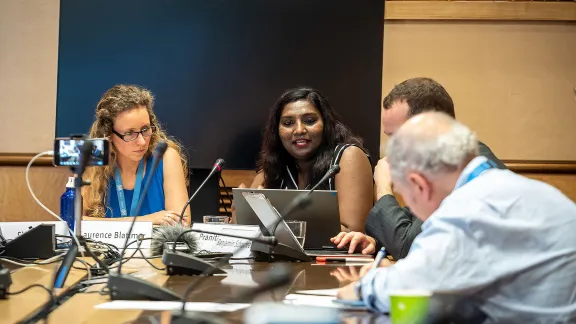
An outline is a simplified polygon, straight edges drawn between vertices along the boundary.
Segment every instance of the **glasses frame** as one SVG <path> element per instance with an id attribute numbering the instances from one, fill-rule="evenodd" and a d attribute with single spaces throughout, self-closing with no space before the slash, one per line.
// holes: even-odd
<path id="1" fill-rule="evenodd" d="M 127 142 L 131 142 L 137 140 L 140 135 L 144 138 L 145 137 L 151 137 L 156 131 L 156 126 L 152 126 L 151 124 L 150 129 L 153 131 L 149 134 L 151 135 L 145 135 L 144 132 L 145 130 L 136 131 L 132 131 L 133 134 L 136 134 L 136 137 L 134 139 L 130 140 L 126 140 L 125 138 L 126 134 L 122 134 L 118 132 L 113 129 L 112 130 L 113 133 L 124 141 Z"/>

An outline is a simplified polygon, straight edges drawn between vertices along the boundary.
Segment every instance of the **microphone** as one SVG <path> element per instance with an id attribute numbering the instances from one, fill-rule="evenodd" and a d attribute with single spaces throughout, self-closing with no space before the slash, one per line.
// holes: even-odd
<path id="1" fill-rule="evenodd" d="M 186 209 L 197 194 L 200 190 L 205 184 L 216 172 L 220 172 L 222 167 L 225 162 L 223 159 L 219 158 L 220 159 L 217 159 L 211 171 L 204 181 L 199 186 L 189 199 L 184 206 L 184 207 L 181 212 L 179 222 L 182 223 L 184 215 Z M 192 222 L 190 219 L 190 227 L 192 226 Z"/>
<path id="2" fill-rule="evenodd" d="M 176 250 L 177 243 L 184 237 L 192 232 L 230 237 L 249 240 L 255 242 L 268 246 L 275 246 L 278 242 L 275 237 L 250 237 L 227 233 L 220 233 L 195 229 L 186 229 L 182 226 L 165 226 L 159 228 L 159 232 L 164 233 L 157 236 L 167 237 L 169 233 L 171 240 L 177 232 L 181 232 L 176 238 L 170 241 L 160 240 L 154 244 L 160 246 L 164 249 L 162 260 L 166 268 L 168 275 L 211 275 L 216 273 L 221 274 L 226 273 L 218 267 L 221 265 L 216 266 L 193 255 Z M 194 245 L 196 241 L 194 237 Z M 231 256 L 237 252 L 235 251 Z"/>
<path id="3" fill-rule="evenodd" d="M 298 209 L 307 207 L 310 202 L 310 194 L 318 188 L 322 184 L 330 178 L 336 175 L 340 170 L 340 165 L 333 165 L 316 185 L 307 192 L 294 198 L 292 202 L 288 204 L 279 218 L 272 228 L 276 228 L 279 223 L 283 221 L 285 217 L 289 215 Z M 199 287 L 202 282 L 216 270 L 230 259 L 230 257 L 221 259 L 213 268 L 210 268 L 201 274 L 202 277 L 189 285 L 186 290 L 182 298 L 182 308 L 180 314 L 173 314 L 173 318 L 176 317 L 185 316 L 185 304 L 190 293 L 197 287 Z M 258 249 L 253 249 L 257 243 L 252 243 L 252 250 L 258 252 L 263 252 L 272 255 L 271 250 L 267 245 L 260 244 Z M 309 257 L 299 251 L 296 251 L 297 252 L 304 255 L 300 258 L 306 258 L 310 261 Z M 238 247 L 232 254 L 233 255 L 239 251 L 242 247 Z M 278 246 L 286 246 L 282 244 L 278 244 Z M 288 247 L 286 248 L 295 251 Z"/>
<path id="4" fill-rule="evenodd" d="M 122 260 L 118 266 L 118 273 L 109 273 L 109 279 L 107 285 L 110 295 L 111 300 L 149 300 L 162 301 L 181 300 L 180 296 L 169 290 L 158 286 L 139 278 L 121 274 Z M 168 146 L 165 141 L 160 141 L 156 146 L 153 156 L 152 165 L 147 170 L 149 173 L 136 208 L 135 214 L 130 227 L 121 253 L 120 260 L 124 257 L 129 239 L 138 215 L 141 209 L 154 174 Z"/>
<path id="5" fill-rule="evenodd" d="M 178 238 L 181 237 L 183 241 L 187 247 L 186 250 L 190 251 L 190 253 L 194 253 L 197 249 L 197 239 L 192 233 L 188 233 L 182 236 L 179 236 L 188 228 L 181 225 L 182 224 L 178 224 L 174 226 L 158 226 L 153 229 L 152 238 L 150 248 L 151 255 L 155 256 L 162 255 L 165 249 L 169 249 L 172 247 L 171 243 L 176 243 Z"/>

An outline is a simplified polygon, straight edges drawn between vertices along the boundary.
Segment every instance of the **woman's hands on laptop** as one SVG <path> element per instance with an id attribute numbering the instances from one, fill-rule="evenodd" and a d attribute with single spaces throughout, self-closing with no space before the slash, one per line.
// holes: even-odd
<path id="1" fill-rule="evenodd" d="M 337 248 L 343 248 L 348 245 L 348 253 L 359 252 L 363 254 L 374 254 L 376 250 L 376 244 L 375 239 L 371 237 L 360 232 L 342 232 L 329 240 L 337 246 Z"/>

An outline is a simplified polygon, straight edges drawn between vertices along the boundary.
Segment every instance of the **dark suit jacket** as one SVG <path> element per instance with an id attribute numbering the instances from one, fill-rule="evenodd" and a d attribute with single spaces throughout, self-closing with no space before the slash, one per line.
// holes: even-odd
<path id="1" fill-rule="evenodd" d="M 415 238 L 421 231 L 421 226 L 423 222 L 414 215 L 408 208 L 400 206 L 393 195 L 385 195 L 379 199 L 369 213 L 366 223 L 366 234 L 374 238 L 377 242 L 377 251 L 383 245 L 386 249 L 387 253 L 392 255 L 397 260 L 403 258 L 407 255 L 412 243 Z M 506 167 L 483 142 L 479 142 L 479 154 L 491 160 L 501 169 L 506 169 Z"/>

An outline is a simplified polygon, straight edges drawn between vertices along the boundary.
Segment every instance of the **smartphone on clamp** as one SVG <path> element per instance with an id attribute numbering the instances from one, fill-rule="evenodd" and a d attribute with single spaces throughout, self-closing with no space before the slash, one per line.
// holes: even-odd
<path id="1" fill-rule="evenodd" d="M 94 145 L 88 164 L 90 166 L 104 166 L 109 164 L 109 141 L 104 138 L 85 139 L 79 138 L 56 138 L 54 141 L 54 147 L 53 164 L 56 166 L 69 166 L 71 167 L 78 166 L 80 161 L 80 152 L 85 140 L 91 141 Z"/>

